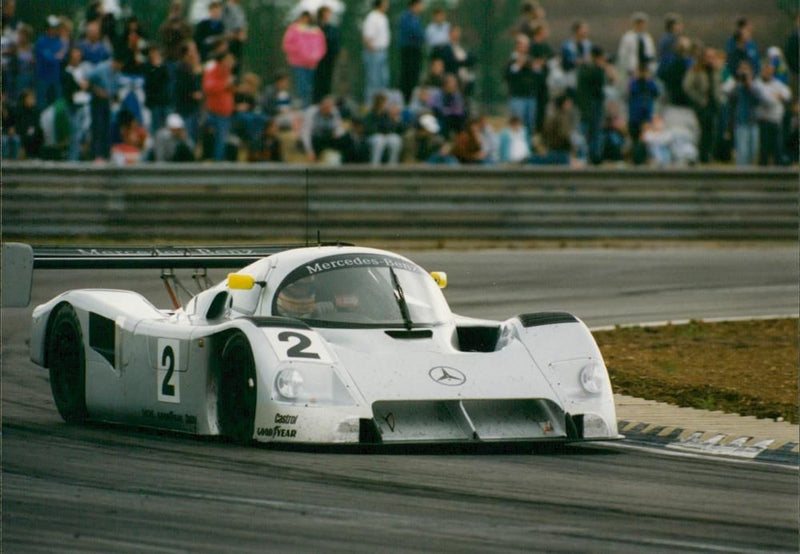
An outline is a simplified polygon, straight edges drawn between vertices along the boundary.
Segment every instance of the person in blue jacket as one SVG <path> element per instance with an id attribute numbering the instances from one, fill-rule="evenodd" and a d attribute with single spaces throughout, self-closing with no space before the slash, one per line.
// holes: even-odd
<path id="1" fill-rule="evenodd" d="M 62 95 L 61 81 L 61 65 L 66 54 L 68 45 L 63 42 L 59 33 L 62 21 L 56 15 L 49 15 L 47 19 L 47 31 L 38 38 L 34 46 L 34 51 L 36 62 L 35 72 L 37 108 L 41 111 Z"/>
<path id="2" fill-rule="evenodd" d="M 410 100 L 414 89 L 418 85 L 423 59 L 423 50 L 425 42 L 425 35 L 420 15 L 423 8 L 423 0 L 409 0 L 408 7 L 401 16 L 399 23 L 400 60 L 400 70 L 399 87 L 407 104 Z"/>

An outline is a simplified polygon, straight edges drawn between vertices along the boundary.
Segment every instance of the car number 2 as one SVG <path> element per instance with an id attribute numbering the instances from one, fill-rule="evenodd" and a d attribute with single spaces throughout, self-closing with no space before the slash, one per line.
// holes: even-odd
<path id="1" fill-rule="evenodd" d="M 157 377 L 157 400 L 163 402 L 176 403 L 180 403 L 180 371 L 179 373 L 180 361 L 179 357 L 180 349 L 178 340 L 170 339 L 159 339 L 158 344 Z"/>
<path id="2" fill-rule="evenodd" d="M 325 363 L 330 363 L 331 359 L 321 338 L 316 333 L 307 331 L 302 332 L 278 329 L 264 329 L 265 333 L 271 344 L 277 357 L 282 361 L 319 361 Z"/>

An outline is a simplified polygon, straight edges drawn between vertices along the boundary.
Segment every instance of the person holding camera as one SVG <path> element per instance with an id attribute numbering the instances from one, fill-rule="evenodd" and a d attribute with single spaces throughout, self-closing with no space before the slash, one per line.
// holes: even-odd
<path id="1" fill-rule="evenodd" d="M 730 92 L 729 106 L 734 128 L 734 144 L 736 156 L 736 162 L 738 166 L 753 165 L 759 145 L 759 130 L 756 117 L 756 109 L 760 102 L 760 96 L 753 79 L 753 69 L 749 61 L 743 59 L 739 62 L 735 75 L 735 81 Z"/>

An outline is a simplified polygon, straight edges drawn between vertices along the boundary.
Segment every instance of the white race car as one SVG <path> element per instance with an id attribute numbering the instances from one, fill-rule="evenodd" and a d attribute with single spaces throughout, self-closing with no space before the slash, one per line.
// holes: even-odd
<path id="1" fill-rule="evenodd" d="M 221 267 L 254 262 L 172 310 L 158 309 L 139 293 L 117 290 L 81 289 L 64 293 L 34 309 L 30 344 L 32 361 L 48 370 L 57 411 L 68 422 L 93 420 L 162 428 L 204 435 L 221 435 L 238 442 L 339 443 L 355 444 L 618 440 L 612 389 L 603 359 L 586 325 L 567 313 L 528 313 L 502 321 L 477 320 L 452 314 L 440 289 L 446 285 L 446 274 L 427 272 L 407 258 L 382 250 L 345 246 L 264 249 L 162 249 L 144 253 L 134 249 L 32 249 L 26 245 L 6 244 L 4 266 L 16 275 L 32 273 L 32 267 L 160 267 L 169 284 L 175 267 Z M 4 286 L 4 304 L 26 304 L 31 276 Z"/>

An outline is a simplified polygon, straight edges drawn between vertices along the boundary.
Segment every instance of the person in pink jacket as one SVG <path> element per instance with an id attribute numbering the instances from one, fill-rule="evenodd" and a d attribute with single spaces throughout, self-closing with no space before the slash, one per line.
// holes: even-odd
<path id="1" fill-rule="evenodd" d="M 326 43 L 324 33 L 313 22 L 310 12 L 304 10 L 296 21 L 289 26 L 284 35 L 282 45 L 292 72 L 297 97 L 301 99 L 303 109 L 311 104 L 315 71 L 319 62 L 324 56 L 326 52 Z"/>

